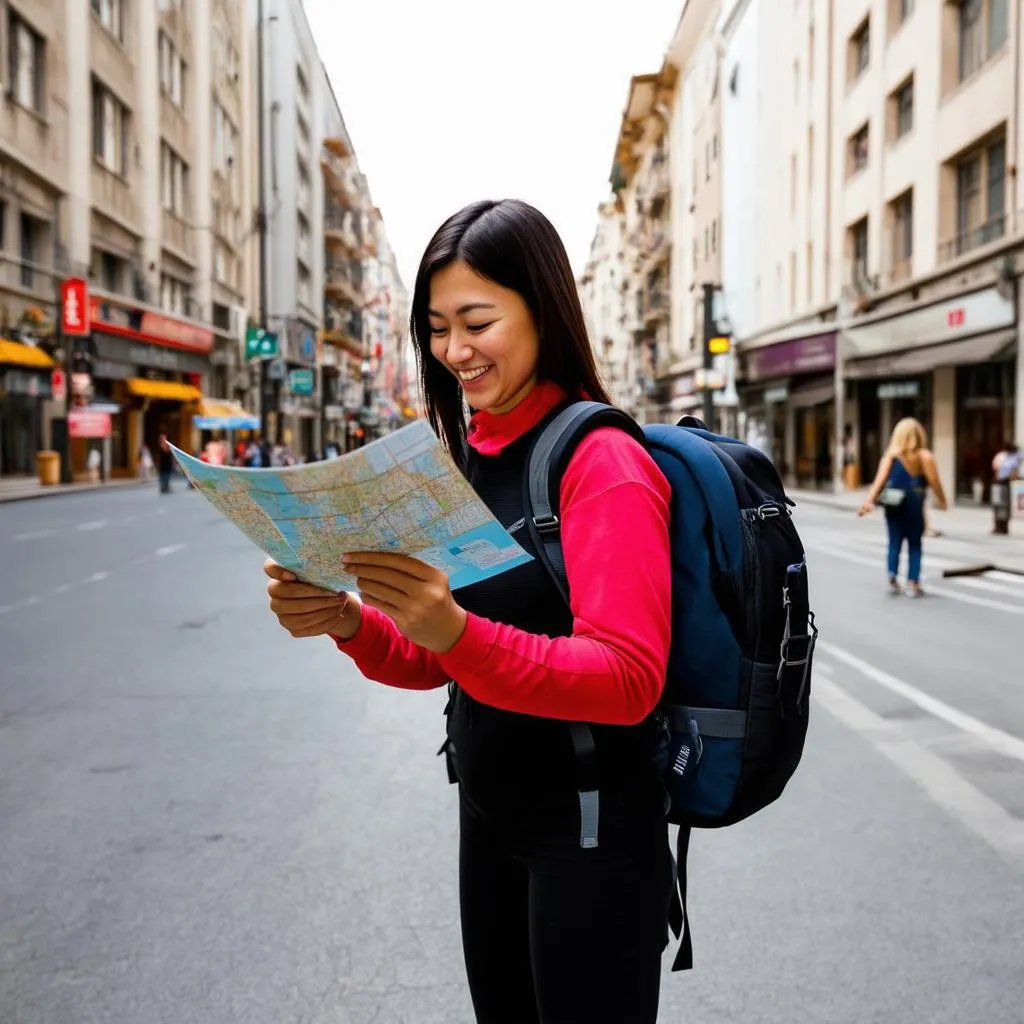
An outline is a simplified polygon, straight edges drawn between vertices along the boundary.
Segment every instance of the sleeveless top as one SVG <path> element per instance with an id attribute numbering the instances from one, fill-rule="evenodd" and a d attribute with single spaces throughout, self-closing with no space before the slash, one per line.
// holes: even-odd
<path id="1" fill-rule="evenodd" d="M 928 488 L 927 480 L 923 473 L 911 474 L 902 461 L 898 458 L 894 457 L 887 484 L 892 487 L 906 491 L 906 497 L 901 505 L 886 510 L 887 514 L 896 517 L 911 515 L 923 517 L 924 499 Z"/>
<path id="2" fill-rule="evenodd" d="M 465 795 L 481 810 L 536 810 L 577 804 L 576 765 L 568 725 L 564 720 L 542 718 L 499 709 L 477 701 L 452 682 L 448 711 L 448 749 L 452 767 Z M 468 612 L 539 635 L 558 637 L 572 634 L 573 617 L 537 555 L 524 519 L 524 475 L 531 443 L 549 420 L 549 416 L 494 455 L 483 455 L 469 448 L 463 471 L 490 511 L 534 559 L 511 570 L 458 591 L 455 598 Z M 653 720 L 634 726 L 592 725 L 598 756 L 598 777 L 602 786 L 623 783 L 651 773 L 658 734 Z"/>

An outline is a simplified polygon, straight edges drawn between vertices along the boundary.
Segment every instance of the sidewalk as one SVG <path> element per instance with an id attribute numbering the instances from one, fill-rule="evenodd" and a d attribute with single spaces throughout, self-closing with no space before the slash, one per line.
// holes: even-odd
<path id="1" fill-rule="evenodd" d="M 142 481 L 136 478 L 126 479 L 114 479 L 107 482 L 88 482 L 42 486 L 36 477 L 0 477 L 0 503 L 34 499 L 92 491 L 121 489 L 132 486 L 149 485 L 156 486 L 156 480 Z"/>
<path id="2" fill-rule="evenodd" d="M 945 512 L 928 507 L 928 525 L 940 533 L 942 538 L 968 543 L 977 548 L 977 562 L 981 564 L 990 563 L 1017 571 L 1024 571 L 1024 519 L 1011 519 L 1009 535 L 992 535 L 993 515 L 990 507 L 953 506 Z M 790 497 L 799 505 L 803 504 L 830 507 L 837 512 L 853 516 L 866 499 L 868 487 L 836 494 L 822 491 L 786 490 Z M 877 509 L 873 516 L 882 515 Z"/>

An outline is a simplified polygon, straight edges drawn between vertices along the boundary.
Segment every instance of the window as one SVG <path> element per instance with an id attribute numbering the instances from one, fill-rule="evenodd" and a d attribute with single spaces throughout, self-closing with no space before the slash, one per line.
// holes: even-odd
<path id="1" fill-rule="evenodd" d="M 717 218 L 712 222 L 711 231 L 711 249 L 712 253 L 717 253 Z"/>
<path id="2" fill-rule="evenodd" d="M 913 191 L 909 190 L 891 202 L 892 244 L 892 276 L 895 281 L 909 276 L 913 254 Z"/>
<path id="3" fill-rule="evenodd" d="M 44 112 L 45 43 L 42 37 L 12 12 L 9 21 L 9 65 L 10 87 L 15 101 L 23 107 L 40 113 Z"/>
<path id="4" fill-rule="evenodd" d="M 311 275 L 309 269 L 300 263 L 297 269 L 298 301 L 310 308 L 312 300 Z"/>
<path id="5" fill-rule="evenodd" d="M 297 166 L 298 168 L 298 203 L 300 207 L 308 209 L 310 204 L 311 192 L 311 184 L 309 171 L 305 161 L 299 158 Z"/>
<path id="6" fill-rule="evenodd" d="M 914 93 L 914 81 L 912 76 L 894 93 L 895 119 L 895 138 L 900 139 L 911 131 L 913 127 Z"/>
<path id="7" fill-rule="evenodd" d="M 800 68 L 798 59 L 793 61 L 793 95 L 794 103 L 799 102 L 800 90 Z"/>
<path id="8" fill-rule="evenodd" d="M 910 17 L 914 10 L 915 0 L 898 0 L 898 23 L 901 25 Z"/>
<path id="9" fill-rule="evenodd" d="M 815 31 L 814 24 L 812 21 L 808 29 L 808 47 L 807 58 L 808 78 L 809 82 L 813 82 L 814 76 L 814 63 Z"/>
<path id="10" fill-rule="evenodd" d="M 191 304 L 191 287 L 188 283 L 163 272 L 160 279 L 161 285 L 161 306 L 168 312 L 181 315 L 189 315 Z"/>
<path id="11" fill-rule="evenodd" d="M 974 151 L 961 160 L 956 168 L 957 238 L 950 256 L 959 255 L 1002 237 L 1005 230 L 1006 191 L 1005 186 L 1006 164 L 1006 150 L 1005 139 L 999 138 Z"/>
<path id="12" fill-rule="evenodd" d="M 808 241 L 806 252 L 806 286 L 807 306 L 812 306 L 814 301 L 813 288 L 814 275 L 813 258 L 813 244 Z"/>
<path id="13" fill-rule="evenodd" d="M 851 283 L 858 287 L 866 282 L 868 274 L 868 218 L 864 217 L 848 229 L 848 246 L 850 254 L 851 272 Z"/>
<path id="14" fill-rule="evenodd" d="M 797 166 L 797 155 L 793 152 L 790 159 L 790 206 L 791 212 L 795 212 L 797 204 L 797 177 L 798 173 Z"/>
<path id="15" fill-rule="evenodd" d="M 857 80 L 868 68 L 870 61 L 870 19 L 866 18 L 850 39 L 849 56 L 850 71 L 848 77 L 850 82 Z"/>
<path id="16" fill-rule="evenodd" d="M 300 113 L 297 117 L 297 128 L 300 142 L 305 149 L 308 150 L 311 140 L 310 130 L 305 118 Z"/>
<path id="17" fill-rule="evenodd" d="M 239 133 L 226 111 L 215 99 L 213 105 L 213 170 L 229 177 L 235 169 L 238 149 Z"/>
<path id="18" fill-rule="evenodd" d="M 795 310 L 797 303 L 797 256 L 795 251 L 791 251 L 789 258 L 789 278 L 790 294 L 789 299 L 790 311 Z"/>
<path id="19" fill-rule="evenodd" d="M 159 75 L 161 91 L 170 101 L 180 108 L 185 106 L 185 79 L 186 67 L 185 62 L 168 36 L 160 31 L 158 39 L 158 53 Z"/>
<path id="20" fill-rule="evenodd" d="M 956 20 L 958 63 L 957 69 L 959 81 L 963 81 L 973 74 L 1007 42 L 1008 33 L 1009 0 L 958 0 L 955 14 Z"/>
<path id="21" fill-rule="evenodd" d="M 185 217 L 185 199 L 188 189 L 188 167 L 184 160 L 164 141 L 161 145 L 161 190 L 162 204 L 165 210 L 179 217 Z"/>
<path id="22" fill-rule="evenodd" d="M 1008 39 L 1008 14 L 1009 0 L 989 0 L 988 11 L 988 50 L 990 56 L 999 50 Z"/>
<path id="23" fill-rule="evenodd" d="M 298 254 L 300 260 L 304 264 L 308 265 L 311 257 L 311 234 L 310 223 L 307 217 L 303 214 L 299 213 L 297 218 Z"/>
<path id="24" fill-rule="evenodd" d="M 814 143 L 815 139 L 814 132 L 814 125 L 808 126 L 807 149 L 807 181 L 809 190 L 813 185 L 814 149 Z"/>
<path id="25" fill-rule="evenodd" d="M 301 99 L 308 102 L 309 98 L 309 84 L 304 70 L 301 66 L 297 66 L 296 71 L 298 90 Z"/>
<path id="26" fill-rule="evenodd" d="M 20 280 L 22 287 L 29 289 L 35 288 L 36 283 L 34 264 L 41 262 L 44 239 L 45 223 L 23 212 L 20 216 L 20 251 L 21 263 Z"/>
<path id="27" fill-rule="evenodd" d="M 854 135 L 850 137 L 848 148 L 848 176 L 852 176 L 860 172 L 867 166 L 869 151 L 869 127 L 866 122 Z"/>
<path id="28" fill-rule="evenodd" d="M 124 12 L 122 0 L 91 0 L 91 5 L 93 12 L 105 29 L 118 41 L 124 42 Z"/>
<path id="29" fill-rule="evenodd" d="M 93 130 L 93 155 L 109 170 L 123 176 L 127 176 L 130 115 L 126 107 L 98 80 L 93 79 L 92 102 Z"/>

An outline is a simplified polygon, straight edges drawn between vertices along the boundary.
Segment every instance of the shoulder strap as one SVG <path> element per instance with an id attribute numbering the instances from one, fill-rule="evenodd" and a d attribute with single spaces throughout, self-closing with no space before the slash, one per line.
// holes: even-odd
<path id="1" fill-rule="evenodd" d="M 575 449 L 586 434 L 600 426 L 617 426 L 645 444 L 643 429 L 626 413 L 612 406 L 592 401 L 577 401 L 562 407 L 541 431 L 531 446 L 524 481 L 524 516 L 540 560 L 551 577 L 567 605 L 569 601 L 568 584 L 560 542 L 559 498 L 561 478 Z"/>

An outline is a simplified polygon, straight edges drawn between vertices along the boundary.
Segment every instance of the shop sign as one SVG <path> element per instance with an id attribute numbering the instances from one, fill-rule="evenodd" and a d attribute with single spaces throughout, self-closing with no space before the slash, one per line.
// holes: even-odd
<path id="1" fill-rule="evenodd" d="M 314 391 L 314 375 L 312 370 L 308 369 L 292 369 L 288 375 L 288 387 L 292 394 L 297 395 L 311 395 Z"/>
<path id="2" fill-rule="evenodd" d="M 104 373 L 99 368 L 99 361 L 94 363 L 94 375 L 111 379 L 122 379 L 137 375 L 137 367 L 143 367 L 177 373 L 203 373 L 209 369 L 207 360 L 193 353 L 149 344 L 135 342 L 123 337 L 117 337 L 96 333 L 92 339 L 95 354 L 109 372 Z M 112 364 L 118 364 L 121 369 L 115 369 Z M 129 372 L 125 374 L 123 368 L 128 368 Z"/>
<path id="3" fill-rule="evenodd" d="M 747 352 L 746 357 L 746 376 L 752 380 L 823 372 L 835 368 L 836 335 L 834 331 L 784 341 Z"/>
<path id="4" fill-rule="evenodd" d="M 17 370 L 7 370 L 3 377 L 3 389 L 7 394 L 38 398 L 49 398 L 51 394 L 51 384 L 49 379 L 46 375 Z"/>
<path id="5" fill-rule="evenodd" d="M 850 347 L 849 356 L 854 359 L 947 343 L 958 339 L 1016 326 L 1016 314 L 1013 302 L 1000 294 L 997 288 L 993 287 L 947 301 L 912 310 L 903 314 L 873 320 L 860 326 L 853 325 L 844 332 Z"/>
<path id="6" fill-rule="evenodd" d="M 780 386 L 776 387 L 765 389 L 763 400 L 767 404 L 776 404 L 785 402 L 789 396 L 789 390 L 788 386 Z"/>
<path id="7" fill-rule="evenodd" d="M 61 298 L 61 329 L 63 334 L 70 336 L 86 336 L 91 332 L 90 315 L 89 288 L 86 280 L 79 278 L 71 278 L 62 281 L 60 290 Z"/>
<path id="8" fill-rule="evenodd" d="M 71 438 L 84 438 L 99 439 L 111 437 L 112 423 L 110 414 L 91 410 L 73 409 L 68 412 L 68 433 Z"/>
<path id="9" fill-rule="evenodd" d="M 50 387 L 53 400 L 59 403 L 66 401 L 67 389 L 67 384 L 65 372 L 62 368 L 56 368 L 51 371 Z"/>
<path id="10" fill-rule="evenodd" d="M 920 392 L 920 385 L 918 381 L 899 381 L 880 384 L 877 389 L 877 396 L 880 401 L 908 398 L 917 398 Z"/>
<path id="11" fill-rule="evenodd" d="M 278 335 L 260 327 L 250 326 L 246 330 L 245 347 L 245 359 L 268 357 L 275 357 L 278 353 Z"/>
<path id="12" fill-rule="evenodd" d="M 112 296 L 94 296 L 91 301 L 92 330 L 98 330 L 154 345 L 207 354 L 212 350 L 215 336 L 213 330 L 202 325 L 170 316 Z"/>

